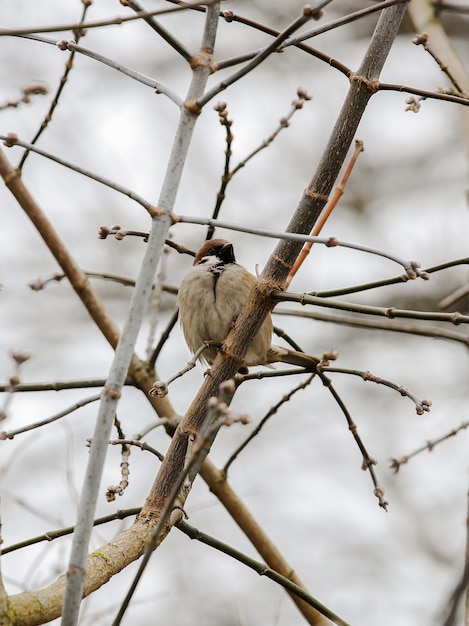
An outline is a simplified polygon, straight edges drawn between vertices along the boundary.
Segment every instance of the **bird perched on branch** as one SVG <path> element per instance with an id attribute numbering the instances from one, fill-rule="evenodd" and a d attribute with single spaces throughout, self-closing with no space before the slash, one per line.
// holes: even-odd
<path id="1" fill-rule="evenodd" d="M 222 239 L 205 241 L 197 253 L 192 267 L 183 278 L 178 293 L 178 299 L 180 320 L 186 342 L 193 354 L 208 341 L 221 344 L 227 336 L 246 301 L 256 280 L 255 276 L 236 262 L 232 243 Z M 247 350 L 244 359 L 244 366 L 269 365 L 276 362 L 283 362 L 303 367 L 311 371 L 316 371 L 319 358 L 272 344 L 273 323 L 270 313 L 261 326 Z M 217 352 L 217 347 L 209 346 L 201 355 L 200 359 L 210 365 L 214 362 Z"/>

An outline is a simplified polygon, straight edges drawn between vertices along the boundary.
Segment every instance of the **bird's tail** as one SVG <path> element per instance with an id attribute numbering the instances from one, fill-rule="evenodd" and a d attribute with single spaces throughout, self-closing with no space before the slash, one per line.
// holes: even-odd
<path id="1" fill-rule="evenodd" d="M 283 362 L 302 367 L 310 371 L 317 371 L 317 367 L 321 360 L 317 357 L 304 353 L 288 349 L 280 346 L 272 345 L 268 355 L 269 363 L 279 362 Z"/>

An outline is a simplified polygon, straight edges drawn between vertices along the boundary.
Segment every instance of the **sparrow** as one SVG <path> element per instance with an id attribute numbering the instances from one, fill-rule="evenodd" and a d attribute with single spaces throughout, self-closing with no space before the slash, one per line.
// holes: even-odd
<path id="1" fill-rule="evenodd" d="M 180 321 L 186 342 L 193 354 L 206 342 L 210 341 L 220 345 L 224 341 L 248 298 L 256 279 L 248 270 L 236 262 L 232 243 L 223 239 L 212 239 L 204 242 L 196 254 L 192 267 L 183 278 L 178 291 L 178 301 Z M 273 324 L 270 313 L 261 326 L 247 350 L 244 359 L 244 367 L 263 365 L 269 366 L 273 363 L 282 362 L 303 367 L 316 372 L 319 358 L 272 344 Z M 202 362 L 212 365 L 219 349 L 214 346 L 208 346 L 200 356 Z"/>

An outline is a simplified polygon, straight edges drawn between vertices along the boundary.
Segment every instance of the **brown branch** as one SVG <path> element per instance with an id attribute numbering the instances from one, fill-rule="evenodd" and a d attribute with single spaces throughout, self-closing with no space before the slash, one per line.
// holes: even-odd
<path id="1" fill-rule="evenodd" d="M 153 15 L 146 14 L 146 13 L 142 6 L 138 4 L 135 0 L 127 0 L 121 3 L 124 4 L 130 8 L 136 13 L 142 17 L 142 19 L 184 59 L 188 62 L 191 62 L 192 55 L 189 50 L 166 29 L 161 24 L 157 22 Z"/>
<path id="2" fill-rule="evenodd" d="M 390 465 L 394 472 L 397 473 L 402 465 L 406 464 L 412 458 L 420 454 L 426 450 L 432 452 L 435 447 L 441 443 L 455 436 L 460 432 L 468 428 L 469 426 L 469 421 L 465 421 L 445 434 L 433 440 L 427 442 L 412 452 L 399 458 L 390 458 L 391 463 Z"/>
<path id="3" fill-rule="evenodd" d="M 412 41 L 415 45 L 422 45 L 424 49 L 434 60 L 438 65 L 441 71 L 446 74 L 447 77 L 453 86 L 457 93 L 457 94 L 467 98 L 467 94 L 463 90 L 458 83 L 456 79 L 452 74 L 450 69 L 443 60 L 438 57 L 436 53 L 431 47 L 428 40 L 429 38 L 427 33 L 421 33 L 415 37 Z"/>
<path id="4" fill-rule="evenodd" d="M 359 313 L 368 315 L 381 316 L 391 319 L 398 318 L 404 318 L 436 321 L 450 323 L 456 326 L 462 324 L 469 324 L 469 315 L 464 315 L 458 312 L 445 313 L 441 312 L 401 309 L 393 307 L 381 307 L 357 304 L 333 300 L 329 300 L 308 295 L 309 294 L 297 294 L 273 290 L 271 294 L 272 299 L 280 301 L 297 302 L 303 305 L 310 304 L 322 307 L 330 308 Z"/>

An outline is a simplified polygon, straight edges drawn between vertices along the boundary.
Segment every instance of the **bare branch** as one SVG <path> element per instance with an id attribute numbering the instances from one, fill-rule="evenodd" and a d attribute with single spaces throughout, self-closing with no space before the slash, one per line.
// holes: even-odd
<path id="1" fill-rule="evenodd" d="M 5 102 L 0 104 L 0 112 L 8 108 L 16 108 L 23 104 L 29 104 L 31 101 L 31 96 L 38 95 L 45 95 L 48 93 L 48 89 L 46 86 L 39 84 L 30 84 L 22 89 L 22 96 L 14 100 L 9 100 Z"/>
<path id="2" fill-rule="evenodd" d="M 432 48 L 436 54 L 451 71 L 452 75 L 464 93 L 469 94 L 469 75 L 467 70 L 451 44 L 443 27 L 436 14 L 438 7 L 433 5 L 430 0 L 413 0 L 409 7 L 409 14 L 417 33 L 427 32 Z M 466 153 L 469 154 L 469 110 L 467 107 L 469 100 L 462 100 L 459 104 L 466 104 L 460 109 L 463 131 L 463 137 L 466 149 Z"/>
<path id="3" fill-rule="evenodd" d="M 57 106 L 61 95 L 68 79 L 68 77 L 73 67 L 73 61 L 75 53 L 72 50 L 65 65 L 65 70 L 59 81 L 59 85 L 53 98 L 51 105 L 31 143 L 35 144 L 50 122 Z M 81 22 L 85 19 L 90 3 L 83 3 Z M 83 35 L 85 31 L 79 29 L 75 31 L 75 38 L 77 43 Z M 21 170 L 30 152 L 26 151 L 21 160 L 18 167 Z"/>
<path id="4" fill-rule="evenodd" d="M 327 63 L 347 76 L 351 75 L 351 70 L 341 63 L 321 52 L 303 43 L 306 40 L 362 18 L 369 14 L 377 11 L 381 11 L 402 1 L 403 0 L 385 0 L 381 2 L 359 10 L 310 30 L 297 36 L 288 38 L 277 51 L 282 51 L 287 48 L 293 46 Z M 228 22 L 238 22 L 265 33 L 276 37 L 281 33 L 270 27 L 237 15 L 230 11 L 226 11 L 222 14 Z M 218 62 L 216 66 L 220 69 L 232 66 L 236 64 L 250 60 L 259 54 L 260 50 L 255 50 L 237 57 Z"/>
<path id="5" fill-rule="evenodd" d="M 140 4 L 134 0 L 127 0 L 122 4 L 125 4 L 134 11 L 156 32 L 181 56 L 187 61 L 191 62 L 192 55 L 189 50 L 166 29 L 154 19 L 153 15 L 144 15 L 146 12 Z"/>
<path id="6" fill-rule="evenodd" d="M 112 68 L 141 83 L 154 89 L 156 93 L 165 95 L 179 107 L 183 104 L 183 99 L 169 87 L 163 83 L 146 76 L 143 74 L 114 61 L 98 53 L 82 47 L 71 41 L 63 41 L 56 43 L 61 50 L 68 50 L 82 54 Z"/>
<path id="7" fill-rule="evenodd" d="M 228 555 L 256 571 L 259 575 L 264 576 L 273 580 L 287 589 L 315 608 L 318 612 L 326 617 L 338 626 L 348 626 L 347 622 L 334 613 L 328 608 L 302 589 L 301 587 L 292 582 L 290 578 L 283 576 L 263 563 L 258 562 L 246 555 L 226 544 L 210 536 L 191 526 L 186 521 L 182 521 L 177 524 L 178 528 L 191 539 L 195 539 L 220 551 Z"/>
<path id="8" fill-rule="evenodd" d="M 370 381 L 380 385 L 386 386 L 398 392 L 402 396 L 408 397 L 415 405 L 416 411 L 418 415 L 423 415 L 424 412 L 429 412 L 431 407 L 431 401 L 424 399 L 421 400 L 405 387 L 397 384 L 393 382 L 374 375 L 370 372 L 366 372 L 347 368 L 328 367 L 324 370 L 328 373 L 341 373 L 358 376 L 365 381 Z"/>
<path id="9" fill-rule="evenodd" d="M 104 20 L 99 20 L 91 22 L 84 22 L 74 23 L 52 26 L 46 26 L 42 25 L 34 27 L 6 29 L 0 29 L 0 36 L 23 36 L 36 33 L 48 33 L 68 31 L 80 31 L 85 29 L 100 28 L 107 26 L 119 25 L 124 23 L 147 18 L 153 16 L 173 13 L 197 7 L 204 5 L 209 6 L 213 4 L 213 0 L 198 0 L 194 2 L 185 2 L 179 6 L 175 7 L 139 12 L 137 14 L 129 16 L 120 16 Z"/>
<path id="10" fill-rule="evenodd" d="M 2 555 L 4 555 L 44 541 L 50 542 L 58 538 L 72 534 L 75 529 L 74 525 L 57 530 L 51 530 L 43 534 L 9 546 L 2 547 Z M 94 521 L 93 525 L 97 526 L 108 523 L 112 521 L 125 519 L 130 516 L 134 516 L 138 514 L 141 508 L 131 508 L 116 511 L 116 513 L 99 518 Z"/>
<path id="11" fill-rule="evenodd" d="M 409 334 L 425 337 L 439 338 L 460 343 L 469 349 L 469 336 L 449 330 L 436 327 L 424 327 L 420 325 L 412 324 L 404 324 L 400 322 L 389 321 L 383 322 L 375 320 L 367 320 L 349 316 L 339 315 L 331 315 L 306 311 L 280 309 L 276 308 L 273 312 L 277 315 L 282 315 L 304 317 L 320 321 L 343 325 L 361 329 L 370 330 L 370 329 Z"/>
<path id="12" fill-rule="evenodd" d="M 337 237 L 321 237 L 291 232 L 274 231 L 260 228 L 253 228 L 251 227 L 216 219 L 194 216 L 190 216 L 171 214 L 174 224 L 183 223 L 189 223 L 201 225 L 206 225 L 271 238 L 278 239 L 288 242 L 302 243 L 307 242 L 317 243 L 330 248 L 339 247 L 344 247 L 382 257 L 390 260 L 402 266 L 406 273 L 402 281 L 407 280 L 412 280 L 419 277 L 426 281 L 428 277 L 425 272 L 420 270 L 420 262 L 403 259 L 393 254 L 382 251 L 372 247 L 339 240 Z M 148 233 L 142 233 L 119 228 L 113 228 L 101 227 L 102 232 L 104 228 L 104 235 L 101 239 L 110 234 L 115 234 L 115 230 L 119 231 L 121 240 L 126 234 L 131 234 L 146 237 Z M 154 212 L 158 213 L 157 209 L 153 209 Z"/>
<path id="13" fill-rule="evenodd" d="M 287 394 L 286 394 L 274 405 L 273 405 L 260 421 L 256 428 L 251 433 L 236 449 L 231 455 L 225 464 L 222 470 L 223 474 L 227 477 L 229 468 L 243 450 L 258 434 L 269 419 L 278 412 L 282 405 L 290 401 L 290 400 L 297 392 L 306 388 L 311 383 L 316 374 L 312 374 L 304 381 L 294 388 Z M 247 376 L 243 378 L 246 380 Z"/>
<path id="14" fill-rule="evenodd" d="M 312 10 L 308 5 L 306 5 L 301 16 L 299 16 L 296 20 L 274 39 L 272 43 L 261 51 L 249 62 L 242 68 L 224 80 L 204 94 L 198 101 L 198 106 L 201 108 L 209 101 L 219 93 L 251 71 L 260 64 L 280 46 L 293 32 L 297 30 L 308 21 L 316 16 L 319 9 Z M 326 4 L 332 0 L 325 0 L 321 5 Z"/>
<path id="15" fill-rule="evenodd" d="M 380 507 L 387 512 L 388 503 L 384 498 L 384 491 L 379 483 L 374 467 L 378 462 L 370 456 L 359 434 L 357 425 L 353 420 L 347 407 L 333 385 L 331 380 L 324 372 L 319 371 L 318 374 L 326 387 L 330 392 L 346 419 L 348 426 L 361 453 L 363 461 L 362 465 L 362 469 L 369 472 L 374 488 L 373 492 L 377 499 Z"/>
<path id="16" fill-rule="evenodd" d="M 397 458 L 390 459 L 391 463 L 391 467 L 396 474 L 399 471 L 402 465 L 406 464 L 409 460 L 425 451 L 432 452 L 435 447 L 441 443 L 455 436 L 460 432 L 468 428 L 469 426 L 469 421 L 465 421 L 457 427 L 452 429 L 443 435 L 433 440 L 427 442 L 410 453 Z"/>
<path id="17" fill-rule="evenodd" d="M 9 147 L 15 145 L 23 147 L 30 151 L 34 152 L 51 160 L 65 167 L 96 181 L 122 194 L 127 196 L 142 206 L 151 214 L 153 214 L 153 209 L 152 205 L 136 193 L 115 182 L 109 180 L 81 167 L 77 166 L 30 143 L 23 141 L 12 135 L 0 135 L 0 140 L 4 140 L 5 144 Z M 19 176 L 19 170 L 17 173 L 10 167 L 11 170 L 15 176 Z"/>
<path id="18" fill-rule="evenodd" d="M 84 399 L 77 402 L 62 411 L 42 420 L 14 430 L 6 431 L 0 433 L 0 440 L 12 439 L 17 435 L 43 426 L 51 423 L 74 412 L 90 403 L 100 400 L 102 394 L 97 394 Z"/>
<path id="19" fill-rule="evenodd" d="M 383 316 L 390 319 L 399 318 L 405 318 L 437 321 L 449 323 L 456 325 L 469 323 L 469 315 L 464 315 L 458 312 L 448 313 L 400 309 L 392 307 L 381 307 L 348 303 L 344 302 L 324 299 L 304 294 L 296 294 L 273 290 L 271 294 L 272 299 L 279 301 L 297 302 L 303 305 L 309 304 L 370 315 Z"/>

